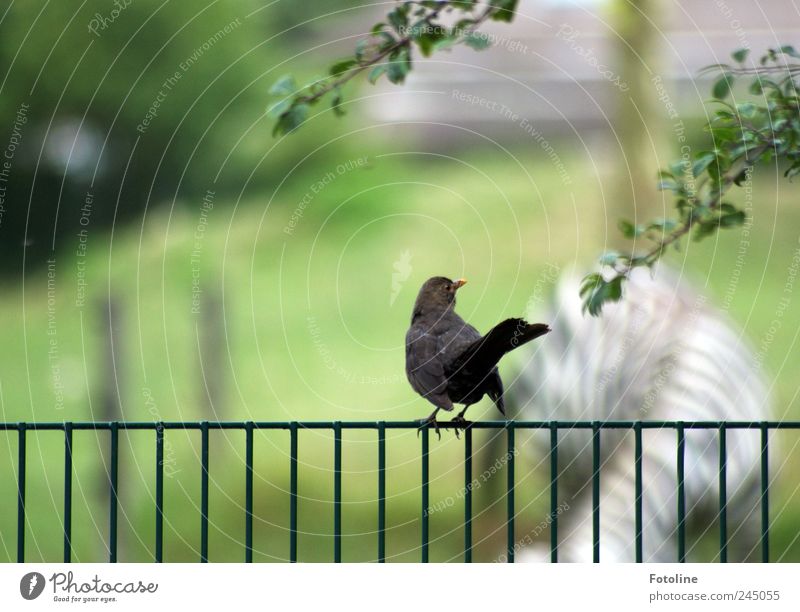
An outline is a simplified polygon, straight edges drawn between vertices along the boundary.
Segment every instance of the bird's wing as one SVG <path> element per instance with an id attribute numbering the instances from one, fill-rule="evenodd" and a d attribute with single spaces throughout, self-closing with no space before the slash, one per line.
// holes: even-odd
<path id="1" fill-rule="evenodd" d="M 448 410 L 452 410 L 452 403 L 447 394 L 447 379 L 445 375 L 440 353 L 441 348 L 439 338 L 420 327 L 412 326 L 406 336 L 406 372 L 409 381 L 414 390 L 438 407 Z"/>
<path id="2" fill-rule="evenodd" d="M 440 325 L 446 330 L 441 334 L 442 348 L 445 355 L 445 370 L 447 370 L 449 365 L 462 353 L 477 340 L 481 338 L 480 332 L 474 327 L 465 321 L 455 313 L 451 311 L 442 320 Z"/>

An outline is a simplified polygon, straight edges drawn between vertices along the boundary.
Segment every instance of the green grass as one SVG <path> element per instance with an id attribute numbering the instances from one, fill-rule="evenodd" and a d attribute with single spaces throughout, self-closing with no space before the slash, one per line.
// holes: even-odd
<path id="1" fill-rule="evenodd" d="M 225 318 L 210 317 L 206 300 L 199 315 L 192 313 L 192 257 L 201 199 L 151 211 L 141 226 L 131 225 L 112 234 L 90 230 L 87 274 L 89 298 L 82 309 L 75 306 L 77 256 L 68 248 L 57 254 L 55 266 L 55 335 L 48 335 L 47 270 L 27 278 L 24 286 L 6 286 L 0 299 L 2 421 L 87 420 L 105 418 L 102 383 L 111 372 L 100 333 L 103 301 L 111 292 L 119 308 L 117 380 L 123 420 L 258 419 L 390 420 L 420 418 L 430 407 L 409 388 L 403 372 L 403 339 L 417 287 L 431 274 L 466 276 L 470 282 L 459 297 L 459 312 L 480 329 L 522 312 L 546 264 L 588 266 L 606 243 L 618 243 L 614 219 L 603 216 L 603 178 L 578 159 L 568 161 L 574 184 L 566 189 L 547 163 L 522 155 L 518 165 L 482 151 L 458 161 L 432 156 L 370 155 L 369 166 L 342 173 L 312 198 L 291 234 L 282 231 L 301 199 L 336 163 L 318 164 L 290 178 L 279 191 L 238 203 L 216 201 L 199 245 L 199 275 L 203 298 L 219 297 Z M 800 227 L 796 186 L 759 175 L 753 190 L 757 197 L 752 235 L 728 310 L 758 350 L 767 336 L 782 298 L 790 297 L 778 334 L 765 345 L 764 365 L 774 378 L 779 417 L 799 418 L 796 397 L 800 308 L 784 290 Z M 244 557 L 244 433 L 211 432 L 211 560 L 236 562 Z M 62 438 L 55 434 L 29 435 L 28 505 L 30 521 L 27 552 L 29 561 L 61 559 Z M 199 557 L 199 433 L 168 432 L 171 475 L 165 482 L 165 560 L 188 561 Z M 288 435 L 261 431 L 256 436 L 255 560 L 284 560 L 288 553 Z M 121 436 L 121 560 L 148 560 L 153 550 L 154 435 L 136 432 Z M 323 561 L 332 559 L 332 433 L 300 433 L 300 559 Z M 375 432 L 346 432 L 344 450 L 344 560 L 371 560 L 375 554 Z M 412 431 L 388 435 L 388 554 L 391 560 L 419 559 L 419 443 Z M 75 434 L 74 559 L 84 561 L 102 560 L 107 529 L 102 466 L 105 438 L 80 431 Z M 719 304 L 730 288 L 741 233 L 733 231 L 668 256 Z M 505 474 L 501 471 L 475 493 L 475 559 L 492 560 L 504 550 Z M 549 501 L 540 468 L 521 456 L 517 471 L 518 534 L 523 537 L 547 515 Z M 431 502 L 446 501 L 462 486 L 462 444 L 447 434 L 431 446 Z M 8 502 L 0 515 L 0 560 L 15 557 L 16 515 L 13 506 L 16 438 L 0 435 L 0 482 Z M 777 521 L 772 548 L 779 557 L 795 536 L 798 504 L 790 474 L 800 466 L 791 437 L 781 441 L 789 459 L 772 506 L 790 505 Z M 462 544 L 460 498 L 431 517 L 431 560 L 458 560 Z M 476 469 L 503 453 L 485 434 L 476 434 Z M 391 302 L 394 266 L 408 250 L 411 272 Z M 213 410 L 206 405 L 204 374 L 222 383 Z M 59 366 L 64 382 L 63 408 L 58 405 L 53 386 L 53 362 Z M 221 326 L 222 345 L 197 350 L 213 325 Z M 494 418 L 493 408 L 485 401 L 470 416 Z M 800 560 L 800 546 L 794 541 L 786 559 Z M 50 339 L 56 338 L 58 358 L 48 361 Z"/>

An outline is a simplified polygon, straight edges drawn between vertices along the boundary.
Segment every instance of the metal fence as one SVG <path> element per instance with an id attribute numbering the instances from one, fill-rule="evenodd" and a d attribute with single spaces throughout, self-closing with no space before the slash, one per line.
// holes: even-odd
<path id="1" fill-rule="evenodd" d="M 300 430 L 331 430 L 334 437 L 333 477 L 334 481 L 334 562 L 342 562 L 342 430 L 375 430 L 377 450 L 377 560 L 385 562 L 386 540 L 386 429 L 418 429 L 418 422 L 96 422 L 0 423 L 0 430 L 16 431 L 18 436 L 17 505 L 17 562 L 24 562 L 26 526 L 26 442 L 29 432 L 57 430 L 64 432 L 64 453 L 63 562 L 70 562 L 72 551 L 72 460 L 74 431 L 109 431 L 109 562 L 117 562 L 118 468 L 120 430 L 152 430 L 155 434 L 155 562 L 163 561 L 164 440 L 166 430 L 199 430 L 201 439 L 200 471 L 201 485 L 200 528 L 200 562 L 208 562 L 209 498 L 209 430 L 239 430 L 245 432 L 245 562 L 253 561 L 253 434 L 255 430 L 287 430 L 290 437 L 290 501 L 289 560 L 297 562 L 298 508 L 298 439 Z M 643 561 L 642 514 L 642 430 L 647 429 L 673 429 L 677 437 L 676 465 L 678 562 L 686 561 L 686 504 L 684 484 L 685 432 L 691 429 L 713 429 L 718 431 L 719 453 L 719 560 L 726 563 L 728 545 L 726 471 L 727 458 L 726 431 L 736 429 L 760 430 L 761 436 L 761 560 L 769 563 L 769 488 L 768 435 L 770 430 L 800 429 L 800 422 L 640 421 L 491 421 L 473 423 L 463 432 L 464 454 L 464 562 L 472 562 L 473 429 L 504 430 L 507 448 L 507 562 L 513 562 L 515 554 L 515 431 L 520 430 L 550 430 L 550 557 L 552 562 L 558 562 L 558 430 L 589 429 L 592 433 L 592 487 L 593 561 L 600 562 L 600 525 L 601 431 L 609 429 L 633 430 L 635 438 L 635 534 L 636 562 Z M 429 561 L 429 456 L 430 426 L 421 429 L 421 562 Z M 445 422 L 439 426 L 446 429 L 455 426 Z"/>

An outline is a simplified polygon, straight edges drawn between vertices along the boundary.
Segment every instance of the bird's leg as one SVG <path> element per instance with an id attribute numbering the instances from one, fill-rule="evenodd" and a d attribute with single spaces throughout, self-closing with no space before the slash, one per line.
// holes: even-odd
<path id="1" fill-rule="evenodd" d="M 436 416 L 440 408 L 437 407 L 428 417 L 420 421 L 420 426 L 417 431 L 418 437 L 420 431 L 428 425 L 433 424 L 436 433 L 439 439 L 441 439 L 441 435 L 438 423 L 436 419 Z"/>
<path id="2" fill-rule="evenodd" d="M 466 428 L 472 423 L 465 419 L 465 414 L 470 405 L 466 405 L 461 412 L 460 412 L 453 418 L 451 422 L 455 424 L 454 431 L 456 433 L 456 437 L 459 438 L 458 427 Z"/>
<path id="3" fill-rule="evenodd" d="M 468 405 L 452 419 L 452 422 L 457 423 L 465 427 L 471 423 L 465 419 L 465 414 L 470 405 Z"/>

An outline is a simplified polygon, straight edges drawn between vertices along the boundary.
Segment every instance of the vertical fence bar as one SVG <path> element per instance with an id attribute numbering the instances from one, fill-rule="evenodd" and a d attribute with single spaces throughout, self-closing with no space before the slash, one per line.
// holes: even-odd
<path id="1" fill-rule="evenodd" d="M 593 563 L 599 563 L 600 559 L 600 424 L 597 420 L 592 423 L 592 445 L 593 467 L 592 479 L 593 527 Z"/>
<path id="2" fill-rule="evenodd" d="M 164 426 L 163 422 L 159 422 L 156 426 L 156 517 L 155 536 L 156 540 L 155 545 L 155 562 L 161 563 L 163 559 L 163 463 L 164 441 Z"/>
<path id="3" fill-rule="evenodd" d="M 342 543 L 341 522 L 342 482 L 342 446 L 341 423 L 337 421 L 334 425 L 334 563 L 341 563 L 342 552 L 341 547 Z"/>
<path id="4" fill-rule="evenodd" d="M 65 443 L 65 465 L 64 490 L 64 563 L 71 563 L 72 499 L 72 447 L 73 435 L 71 422 L 64 423 Z"/>
<path id="5" fill-rule="evenodd" d="M 634 425 L 635 449 L 635 557 L 636 563 L 643 563 L 643 523 L 642 500 L 643 495 L 642 462 L 643 445 L 642 444 L 642 424 L 638 420 Z"/>
<path id="6" fill-rule="evenodd" d="M 472 492 L 473 486 L 472 463 L 473 446 L 472 441 L 472 427 L 466 427 L 464 431 L 465 444 L 464 477 L 464 559 L 465 563 L 472 563 Z"/>
<path id="7" fill-rule="evenodd" d="M 515 538 L 515 526 L 514 522 L 515 516 L 515 469 L 514 460 L 516 452 L 515 447 L 515 422 L 510 422 L 506 424 L 507 436 L 507 542 L 507 563 L 513 563 L 516 545 Z"/>
<path id="8" fill-rule="evenodd" d="M 386 519 L 385 515 L 386 497 L 386 478 L 385 474 L 386 466 L 386 449 L 385 424 L 382 420 L 378 425 L 378 563 L 385 563 L 385 533 Z"/>
<path id="9" fill-rule="evenodd" d="M 200 559 L 201 563 L 208 563 L 208 533 L 209 477 L 209 435 L 208 422 L 204 420 L 201 424 L 201 544 Z"/>
<path id="10" fill-rule="evenodd" d="M 290 562 L 297 562 L 297 497 L 298 493 L 297 484 L 298 460 L 298 431 L 296 422 L 290 423 Z"/>
<path id="11" fill-rule="evenodd" d="M 429 463 L 429 427 L 424 427 L 421 432 L 422 438 L 422 467 L 421 482 L 422 488 L 421 492 L 422 502 L 422 519 L 421 530 L 422 534 L 421 555 L 421 561 L 427 564 L 429 556 L 428 546 L 429 534 Z"/>
<path id="12" fill-rule="evenodd" d="M 247 422 L 245 426 L 246 447 L 245 452 L 246 471 L 245 480 L 245 563 L 252 563 L 253 559 L 253 434 L 254 426 L 253 422 Z"/>
<path id="13" fill-rule="evenodd" d="M 769 476 L 768 451 L 768 426 L 766 422 L 762 422 L 760 426 L 761 434 L 761 536 L 762 562 L 769 563 L 769 502 L 768 498 Z"/>
<path id="14" fill-rule="evenodd" d="M 550 559 L 551 563 L 558 563 L 558 430 L 556 422 L 550 422 L 550 516 L 551 520 L 550 541 Z"/>
<path id="15" fill-rule="evenodd" d="M 719 426 L 719 509 L 720 563 L 727 563 L 727 549 L 728 545 L 727 522 L 727 459 L 726 426 L 726 422 L 721 422 Z"/>
<path id="16" fill-rule="evenodd" d="M 677 527 L 678 545 L 678 563 L 684 563 L 686 555 L 686 540 L 685 517 L 686 508 L 685 499 L 685 463 L 685 434 L 683 422 L 678 422 L 677 427 L 677 510 L 678 523 Z"/>
<path id="17" fill-rule="evenodd" d="M 111 423 L 110 430 L 110 467 L 109 482 L 110 486 L 109 493 L 109 563 L 117 563 L 117 550 L 118 546 L 117 541 L 118 495 L 118 459 L 119 451 L 118 447 L 119 437 L 119 423 L 115 421 Z"/>
<path id="18" fill-rule="evenodd" d="M 25 506 L 26 484 L 26 423 L 20 422 L 18 425 L 18 473 L 17 540 L 17 562 L 20 563 L 24 562 L 25 550 L 25 533 L 26 517 Z"/>

